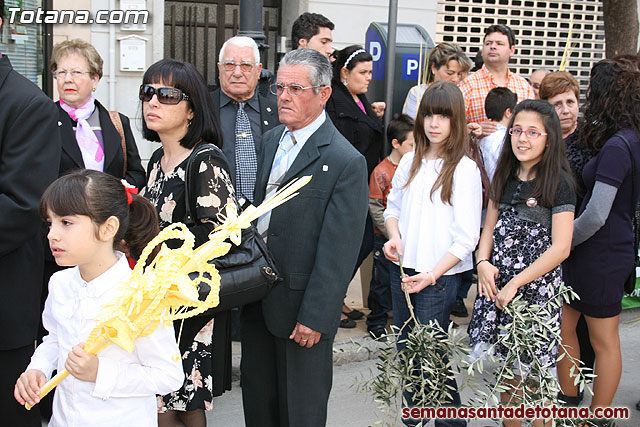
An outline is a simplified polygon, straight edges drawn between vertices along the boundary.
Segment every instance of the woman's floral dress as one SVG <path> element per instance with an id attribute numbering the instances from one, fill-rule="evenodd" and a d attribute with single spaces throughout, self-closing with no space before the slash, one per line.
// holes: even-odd
<path id="1" fill-rule="evenodd" d="M 499 276 L 496 280 L 496 286 L 499 291 L 512 279 L 539 258 L 551 245 L 551 214 L 574 210 L 575 196 L 569 184 L 561 185 L 553 209 L 538 205 L 536 199 L 529 197 L 535 185 L 535 181 L 521 181 L 514 178 L 507 186 L 500 202 L 498 220 L 495 226 L 493 236 L 493 249 L 490 261 L 499 271 Z M 468 330 L 471 345 L 485 348 L 498 342 L 501 326 L 506 326 L 513 322 L 512 318 L 497 308 L 495 302 L 478 295 L 474 304 L 472 317 Z M 548 301 L 558 295 L 558 290 L 562 282 L 561 267 L 557 266 L 553 270 L 533 281 L 519 288 L 517 292 L 530 305 L 537 305 L 549 309 Z M 558 345 L 551 345 L 551 336 L 548 341 L 536 343 L 534 354 L 544 365 L 557 359 Z M 561 303 L 557 309 L 550 310 L 551 314 L 546 321 L 559 332 L 561 321 Z M 499 343 L 495 346 L 494 353 L 501 357 L 506 357 L 509 350 Z M 526 367 L 532 355 L 522 355 L 520 362 L 522 367 Z M 532 334 L 540 325 L 531 325 Z"/>
<path id="2" fill-rule="evenodd" d="M 182 356 L 185 375 L 185 382 L 182 388 L 168 395 L 158 397 L 158 409 L 160 413 L 170 410 L 188 411 L 198 409 L 211 410 L 214 393 L 214 378 L 226 377 L 227 373 L 218 373 L 216 367 L 221 365 L 215 363 L 213 338 L 214 320 L 208 317 L 194 317 L 174 324 Z M 171 171 L 165 174 L 160 163 L 164 152 L 160 147 L 149 160 L 147 185 L 141 194 L 155 204 L 159 217 L 160 230 L 175 222 L 184 222 L 186 212 L 184 176 L 188 160 L 187 158 Z M 191 166 L 198 169 L 197 178 L 192 184 L 195 191 L 197 217 L 210 219 L 210 223 L 199 225 L 194 228 L 205 228 L 207 233 L 221 222 L 220 215 L 225 214 L 225 206 L 229 203 L 234 203 L 234 187 L 225 163 L 214 156 L 206 156 L 200 163 Z M 230 339 L 227 333 L 223 335 L 221 341 Z M 193 173 L 190 181 L 197 175 Z"/>

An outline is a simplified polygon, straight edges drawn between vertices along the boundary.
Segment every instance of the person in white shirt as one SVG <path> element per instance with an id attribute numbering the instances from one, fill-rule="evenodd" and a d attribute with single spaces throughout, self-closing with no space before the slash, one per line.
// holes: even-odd
<path id="1" fill-rule="evenodd" d="M 410 293 L 415 315 L 421 324 L 436 320 L 445 331 L 448 327 L 450 310 L 454 304 L 460 278 L 458 274 L 472 268 L 471 254 L 479 239 L 482 193 L 481 175 L 477 164 L 468 156 L 469 136 L 465 122 L 464 101 L 461 92 L 455 84 L 448 82 L 436 82 L 426 90 L 419 107 L 414 130 L 414 151 L 403 155 L 395 173 L 384 216 L 389 239 L 383 249 L 386 257 L 394 263 L 390 267 L 392 302 L 395 327 L 402 328 L 398 348 L 403 348 L 402 340 L 407 336 L 406 324 L 410 316 L 402 286 Z M 454 379 L 447 384 L 452 397 L 450 403 L 458 407 L 461 403 Z M 463 426 L 467 423 L 461 419 L 439 420 L 441 426 Z M 406 393 L 406 401 L 413 407 L 412 394 Z M 403 268 L 406 277 L 401 278 L 399 263 Z"/>
<path id="2" fill-rule="evenodd" d="M 478 143 L 484 163 L 485 170 L 490 180 L 492 180 L 504 141 L 507 131 L 507 126 L 513 114 L 513 111 L 517 103 L 517 95 L 506 87 L 498 87 L 491 90 L 485 99 L 485 112 L 488 118 L 496 123 L 498 129 L 489 135 L 480 139 Z"/>
<path id="3" fill-rule="evenodd" d="M 57 272 L 51 277 L 42 322 L 49 333 L 35 352 L 27 369 L 18 379 L 13 394 L 21 405 L 38 403 L 41 389 L 53 371 L 67 369 L 72 376 L 60 382 L 54 397 L 53 414 L 49 426 L 105 426 L 121 425 L 147 427 L 157 425 L 156 394 L 166 394 L 179 388 L 183 384 L 184 375 L 172 325 L 161 325 L 150 335 L 137 339 L 133 352 L 129 353 L 116 345 L 111 345 L 97 355 L 85 352 L 84 343 L 96 325 L 95 319 L 104 305 L 117 298 L 122 289 L 120 285 L 130 277 L 131 271 L 126 255 L 114 248 L 120 247 L 130 222 L 129 210 L 146 210 L 149 224 L 140 230 L 157 229 L 157 217 L 154 206 L 144 199 L 127 191 L 119 180 L 105 173 L 92 170 L 81 170 L 59 178 L 45 192 L 40 202 L 39 213 L 49 224 L 48 241 L 57 265 L 74 267 Z M 134 241 L 137 237 L 130 234 L 126 236 Z"/>

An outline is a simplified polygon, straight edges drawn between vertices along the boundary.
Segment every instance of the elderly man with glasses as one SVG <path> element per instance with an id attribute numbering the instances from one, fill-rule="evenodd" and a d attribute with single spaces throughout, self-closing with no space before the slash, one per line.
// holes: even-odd
<path id="1" fill-rule="evenodd" d="M 258 48 L 254 40 L 244 36 L 236 36 L 227 40 L 220 49 L 218 66 L 220 87 L 212 92 L 214 112 L 221 124 L 223 139 L 223 151 L 228 161 L 238 197 L 253 202 L 253 197 L 257 164 L 261 151 L 261 142 L 263 133 L 279 124 L 276 104 L 273 98 L 263 96 L 256 90 L 262 68 Z"/>
<path id="2" fill-rule="evenodd" d="M 295 178 L 309 175 L 313 178 L 294 198 L 258 220 L 257 229 L 265 239 L 283 280 L 261 302 L 244 306 L 242 314 L 242 352 L 241 375 L 245 421 L 248 427 L 304 426 L 308 427 L 325 426 L 328 400 L 332 382 L 332 346 L 338 326 L 343 299 L 350 280 L 358 253 L 368 207 L 368 190 L 366 162 L 363 156 L 342 136 L 325 113 L 324 107 L 331 93 L 331 65 L 324 55 L 312 49 L 298 49 L 288 53 L 282 59 L 272 91 L 278 98 L 279 117 L 283 124 L 265 134 L 256 182 L 255 202 L 259 203 Z"/>

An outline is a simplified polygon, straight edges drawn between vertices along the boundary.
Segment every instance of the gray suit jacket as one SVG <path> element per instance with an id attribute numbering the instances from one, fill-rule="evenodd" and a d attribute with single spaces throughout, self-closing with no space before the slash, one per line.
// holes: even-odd
<path id="1" fill-rule="evenodd" d="M 368 206 L 368 191 L 366 160 L 339 132 L 328 117 L 326 121 L 306 142 L 285 176 L 282 186 L 296 177 L 312 175 L 312 180 L 300 190 L 296 197 L 273 210 L 268 231 L 268 245 L 283 280 L 262 302 L 266 326 L 271 333 L 281 338 L 288 338 L 297 322 L 322 333 L 324 339 L 333 337 L 337 331 L 343 300 L 352 275 L 362 238 Z M 255 205 L 264 200 L 266 186 L 279 141 L 285 127 L 281 125 L 263 135 L 263 149 L 256 180 Z"/>

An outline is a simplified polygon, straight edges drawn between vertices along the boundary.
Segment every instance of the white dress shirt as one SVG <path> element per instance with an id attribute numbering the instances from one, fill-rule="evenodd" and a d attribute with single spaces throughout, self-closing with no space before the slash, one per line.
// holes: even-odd
<path id="1" fill-rule="evenodd" d="M 462 260 L 444 274 L 451 275 L 472 269 L 471 253 L 475 248 L 479 239 L 481 211 L 482 207 L 482 188 L 480 172 L 475 162 L 466 156 L 461 159 L 454 172 L 453 187 L 451 205 L 443 203 L 441 199 L 441 187 L 430 196 L 431 190 L 441 170 L 443 160 L 422 160 L 420 169 L 409 185 L 405 189 L 415 152 L 409 152 L 402 157 L 392 181 L 392 189 L 388 196 L 387 207 L 384 213 L 385 222 L 390 217 L 397 219 L 403 247 L 403 267 L 411 268 L 419 272 L 432 271 L 447 252 Z"/>
<path id="2" fill-rule="evenodd" d="M 98 354 L 99 364 L 95 383 L 81 381 L 70 375 L 57 386 L 53 404 L 53 414 L 49 427 L 66 426 L 90 427 L 111 426 L 157 426 L 157 413 L 156 394 L 164 395 L 180 388 L 185 379 L 172 325 L 159 327 L 147 337 L 137 338 L 133 353 L 128 353 L 114 343 Z M 120 292 L 121 284 L 131 276 L 131 270 L 124 255 L 117 252 L 118 262 L 97 278 L 89 282 L 82 280 L 78 267 L 59 271 L 52 276 L 49 283 L 49 293 L 43 314 L 43 324 L 49 333 L 37 348 L 27 369 L 40 369 L 49 379 L 54 369 L 62 372 L 67 357 L 73 346 L 85 341 L 96 324 L 95 319 L 104 305 L 114 300 Z"/>
<path id="3" fill-rule="evenodd" d="M 290 150 L 287 159 L 287 170 L 290 168 L 307 141 L 320 127 L 326 120 L 326 112 L 323 110 L 315 120 L 303 128 L 296 130 L 292 132 L 296 142 Z M 279 144 L 281 143 L 288 131 L 286 125 L 281 136 Z"/>
<path id="4" fill-rule="evenodd" d="M 504 125 L 498 123 L 496 131 L 489 135 L 480 139 L 478 143 L 482 156 L 484 162 L 484 166 L 490 181 L 492 181 L 503 145 L 507 129 Z"/>

